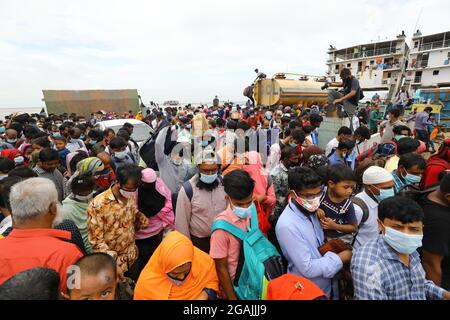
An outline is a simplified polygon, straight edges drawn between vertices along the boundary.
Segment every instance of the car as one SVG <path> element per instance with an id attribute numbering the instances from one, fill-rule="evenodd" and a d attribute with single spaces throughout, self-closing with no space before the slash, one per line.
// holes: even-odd
<path id="1" fill-rule="evenodd" d="M 120 128 L 122 128 L 125 123 L 131 123 L 134 127 L 133 133 L 131 137 L 140 147 L 145 141 L 149 139 L 153 130 L 149 125 L 139 120 L 135 119 L 118 119 L 116 120 L 112 120 L 102 121 L 95 124 L 95 128 L 103 131 L 106 129 L 111 128 L 116 134 Z"/>

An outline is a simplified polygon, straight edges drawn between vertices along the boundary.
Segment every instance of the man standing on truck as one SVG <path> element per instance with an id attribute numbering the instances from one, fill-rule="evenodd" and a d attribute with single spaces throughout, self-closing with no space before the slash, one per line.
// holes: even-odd
<path id="1" fill-rule="evenodd" d="M 353 130 L 360 126 L 358 122 L 357 124 L 356 109 L 357 109 L 359 100 L 363 98 L 364 96 L 358 80 L 351 74 L 351 70 L 347 68 L 343 68 L 341 72 L 340 71 L 340 76 L 343 82 L 341 83 L 331 83 L 331 86 L 336 87 L 343 87 L 343 94 L 335 90 L 328 90 L 328 102 L 334 106 L 338 104 L 343 106 L 343 118 L 348 117 L 350 123 L 349 127 Z"/>

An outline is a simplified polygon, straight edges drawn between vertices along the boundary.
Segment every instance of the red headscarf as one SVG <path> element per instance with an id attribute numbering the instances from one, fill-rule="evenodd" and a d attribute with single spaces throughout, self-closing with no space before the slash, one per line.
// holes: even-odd
<path id="1" fill-rule="evenodd" d="M 447 138 L 442 144 L 439 149 L 438 153 L 430 157 L 427 162 L 427 166 L 422 180 L 423 188 L 427 188 L 436 184 L 439 182 L 439 177 L 440 173 L 446 170 L 450 170 L 450 138 Z"/>
<path id="2" fill-rule="evenodd" d="M 1 155 L 2 157 L 12 159 L 10 160 L 14 160 L 14 159 L 18 154 L 21 155 L 21 152 L 15 149 L 4 149 L 3 151 L 2 149 Z"/>

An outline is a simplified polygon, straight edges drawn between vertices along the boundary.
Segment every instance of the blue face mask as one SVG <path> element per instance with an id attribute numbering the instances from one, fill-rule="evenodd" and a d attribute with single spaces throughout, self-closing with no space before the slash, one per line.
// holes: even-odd
<path id="1" fill-rule="evenodd" d="M 5 127 L 0 127 L 0 133 L 5 133 L 6 130 Z"/>
<path id="2" fill-rule="evenodd" d="M 24 158 L 23 156 L 19 156 L 19 157 L 14 158 L 14 162 L 16 165 L 20 165 L 24 162 Z"/>
<path id="3" fill-rule="evenodd" d="M 294 148 L 295 148 L 299 145 L 298 144 L 291 142 L 290 141 L 289 145 Z"/>
<path id="4" fill-rule="evenodd" d="M 95 140 L 90 140 L 89 143 L 90 145 L 94 145 L 98 142 Z"/>
<path id="5" fill-rule="evenodd" d="M 114 153 L 115 157 L 121 160 L 125 159 L 127 154 L 127 152 L 126 151 L 122 151 L 120 152 L 116 152 Z"/>
<path id="6" fill-rule="evenodd" d="M 182 280 L 175 279 L 169 276 L 168 277 L 168 278 L 174 285 L 179 286 L 183 285 L 186 282 L 187 276 Z"/>
<path id="7" fill-rule="evenodd" d="M 385 199 L 388 198 L 395 196 L 394 188 L 386 189 L 381 189 L 377 188 L 380 192 L 380 196 L 374 195 L 376 199 L 380 202 Z"/>
<path id="8" fill-rule="evenodd" d="M 83 133 L 81 136 L 80 134 L 80 138 L 82 141 L 85 137 L 85 135 Z"/>
<path id="9" fill-rule="evenodd" d="M 218 176 L 218 174 L 216 173 L 212 175 L 205 175 L 207 174 L 200 173 L 200 181 L 207 184 L 211 184 L 215 182 Z"/>
<path id="10" fill-rule="evenodd" d="M 6 141 L 11 144 L 13 144 L 17 142 L 17 139 L 7 139 Z"/>
<path id="11" fill-rule="evenodd" d="M 252 203 L 248 208 L 244 208 L 238 207 L 233 206 L 232 210 L 239 218 L 244 219 L 255 214 L 256 214 L 256 207 L 254 203 Z"/>
<path id="12" fill-rule="evenodd" d="M 403 178 L 408 185 L 413 184 L 417 184 L 421 182 L 421 177 L 419 176 L 407 173 Z"/>
<path id="13" fill-rule="evenodd" d="M 396 251 L 402 254 L 406 254 L 410 255 L 420 247 L 422 246 L 423 235 L 414 235 L 408 234 L 401 232 L 389 227 L 385 227 L 385 231 L 384 238 L 389 245 Z"/>
<path id="14" fill-rule="evenodd" d="M 207 141 L 201 141 L 201 145 L 204 147 L 208 145 L 209 142 Z"/>

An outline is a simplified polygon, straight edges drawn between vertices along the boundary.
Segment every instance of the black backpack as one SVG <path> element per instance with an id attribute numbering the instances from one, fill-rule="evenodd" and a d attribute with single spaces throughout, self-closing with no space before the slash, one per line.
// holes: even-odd
<path id="1" fill-rule="evenodd" d="M 171 136 L 171 129 L 169 121 L 163 121 L 157 129 L 151 136 L 142 146 L 139 151 L 139 154 L 142 160 L 144 161 L 148 168 L 150 168 L 156 171 L 160 171 L 159 170 L 155 157 L 155 143 L 158 136 L 162 129 L 169 127 L 165 140 L 164 151 L 166 155 L 170 153 L 172 145 Z"/>
<path id="2" fill-rule="evenodd" d="M 432 186 L 424 190 L 421 190 L 414 186 L 410 185 L 406 185 L 404 186 L 398 191 L 397 196 L 402 196 L 407 197 L 413 201 L 416 202 L 419 200 L 424 196 L 438 189 L 439 189 L 439 184 Z M 409 190 L 406 189 L 409 188 Z"/>

